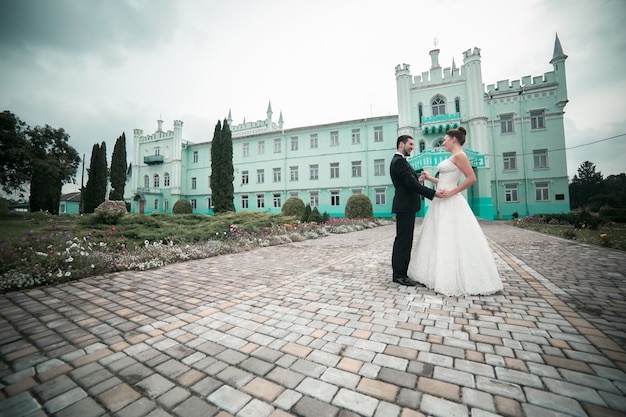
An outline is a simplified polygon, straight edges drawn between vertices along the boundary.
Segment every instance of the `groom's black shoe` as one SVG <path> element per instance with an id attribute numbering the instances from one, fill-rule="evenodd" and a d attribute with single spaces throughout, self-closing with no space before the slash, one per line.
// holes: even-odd
<path id="1" fill-rule="evenodd" d="M 403 285 L 408 286 L 414 286 L 416 285 L 415 282 L 414 282 L 407 277 L 393 277 L 393 282 Z"/>

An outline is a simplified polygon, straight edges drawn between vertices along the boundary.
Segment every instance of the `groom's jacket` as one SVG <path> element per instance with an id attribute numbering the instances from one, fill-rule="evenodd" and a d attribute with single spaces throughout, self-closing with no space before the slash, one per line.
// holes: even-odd
<path id="1" fill-rule="evenodd" d="M 420 194 L 431 200 L 434 199 L 435 191 L 419 183 L 417 174 L 404 157 L 396 153 L 392 159 L 390 167 L 390 175 L 395 189 L 395 193 L 392 206 L 392 213 L 417 212 L 421 208 L 421 204 L 419 196 Z"/>

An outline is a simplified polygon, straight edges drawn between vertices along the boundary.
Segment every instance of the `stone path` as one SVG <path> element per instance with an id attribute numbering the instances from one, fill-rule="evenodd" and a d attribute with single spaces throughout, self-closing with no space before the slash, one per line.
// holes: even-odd
<path id="1" fill-rule="evenodd" d="M 606 417 L 626 415 L 626 279 L 626 255 L 622 252 L 581 244 L 515 228 L 503 222 L 489 222 L 482 225 L 493 246 L 505 287 L 499 295 L 476 297 L 444 297 L 421 287 L 405 288 L 391 282 L 390 250 L 394 235 L 394 225 L 174 265 L 151 271 L 128 271 L 52 287 L 0 295 L 0 417 L 78 416 L 321 417 L 480 417 L 497 416 L 530 417 L 573 416 Z"/>

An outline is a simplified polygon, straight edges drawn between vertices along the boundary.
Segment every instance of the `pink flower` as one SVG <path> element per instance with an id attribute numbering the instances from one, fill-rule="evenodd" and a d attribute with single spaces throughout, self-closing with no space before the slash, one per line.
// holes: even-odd
<path id="1" fill-rule="evenodd" d="M 116 227 L 114 226 L 113 225 L 111 229 L 113 233 L 114 232 L 116 231 Z"/>

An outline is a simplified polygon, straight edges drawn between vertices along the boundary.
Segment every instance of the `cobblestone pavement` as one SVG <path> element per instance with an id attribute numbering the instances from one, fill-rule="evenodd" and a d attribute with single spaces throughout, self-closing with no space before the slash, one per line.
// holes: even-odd
<path id="1" fill-rule="evenodd" d="M 536 417 L 578 416 L 603 417 L 626 416 L 626 310 L 625 285 L 626 258 L 622 252 L 580 244 L 512 227 L 503 222 L 487 222 L 482 225 L 493 246 L 505 290 L 493 296 L 445 297 L 420 287 L 403 287 L 391 282 L 390 252 L 395 229 L 393 225 L 235 254 L 177 264 L 147 272 L 128 271 L 52 287 L 0 295 L 0 417 L 75 416 L 322 417 L 486 417 L 491 416 Z"/>

